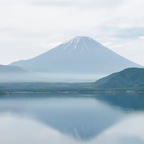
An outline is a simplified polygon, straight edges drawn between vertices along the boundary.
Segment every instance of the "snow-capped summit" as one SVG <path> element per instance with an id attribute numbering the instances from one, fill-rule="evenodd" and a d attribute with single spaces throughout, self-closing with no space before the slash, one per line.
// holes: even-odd
<path id="1" fill-rule="evenodd" d="M 61 50 L 64 50 L 68 52 L 75 51 L 80 54 L 81 52 L 85 53 L 86 52 L 90 50 L 88 49 L 97 49 L 95 48 L 100 49 L 103 47 L 100 43 L 89 37 L 83 36 L 78 36 L 66 42 L 59 46 L 58 45 L 59 49 L 59 51 L 61 47 Z M 56 48 L 55 50 L 57 50 Z"/>
<path id="2" fill-rule="evenodd" d="M 93 39 L 89 37 L 83 36 L 78 36 L 74 38 L 66 43 L 67 44 L 71 44 L 77 46 L 80 46 L 87 49 L 88 46 L 89 48 L 89 44 L 93 44 L 92 43 L 98 46 L 99 45 L 100 47 L 101 44 L 97 42 Z M 77 47 L 77 48 L 78 48 L 79 47 Z"/>
<path id="3" fill-rule="evenodd" d="M 33 59 L 23 61 L 19 61 L 11 64 L 13 65 L 20 66 L 29 71 L 57 73 L 80 73 L 99 74 L 106 74 L 121 70 L 125 68 L 132 67 L 136 67 L 140 66 L 124 58 L 112 51 L 105 47 L 101 44 L 93 39 L 85 36 L 78 36 L 69 41 L 62 44 L 52 49 L 45 53 L 33 58 Z"/>
<path id="4" fill-rule="evenodd" d="M 68 42 L 77 43 L 84 41 L 95 41 L 91 38 L 86 36 L 77 36 L 75 37 Z"/>

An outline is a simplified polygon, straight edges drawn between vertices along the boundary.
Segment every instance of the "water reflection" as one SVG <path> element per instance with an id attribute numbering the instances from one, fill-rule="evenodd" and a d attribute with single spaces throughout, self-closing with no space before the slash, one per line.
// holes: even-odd
<path id="1" fill-rule="evenodd" d="M 19 117 L 14 115 L 8 114 L 10 115 L 0 115 L 0 143 L 5 144 L 41 144 L 41 143 L 45 144 L 49 143 L 56 144 L 143 144 L 144 142 L 144 134 L 143 136 L 144 127 L 143 123 L 144 119 L 144 114 L 140 113 L 142 114 L 131 115 L 126 117 L 125 119 L 114 125 L 105 130 L 98 136 L 88 141 L 79 141 L 73 138 L 63 134 L 52 128 L 46 125 L 40 123 L 32 119 L 28 119 L 24 117 Z"/>
<path id="2" fill-rule="evenodd" d="M 144 128 L 144 123 L 143 125 L 144 118 L 144 114 L 143 112 L 141 113 L 137 113 L 128 115 L 125 119 L 114 125 L 108 129 L 107 129 L 102 133 L 98 136 L 96 140 L 97 144 L 129 144 L 143 144 L 144 142 L 144 134 L 143 136 Z M 95 142 L 95 139 L 91 141 Z"/>
<path id="3" fill-rule="evenodd" d="M 136 111 L 144 111 L 144 94 L 142 93 L 137 94 L 139 93 L 120 93 L 118 94 L 110 94 L 94 95 L 97 97 L 95 98 L 101 100 L 101 101 L 106 103 L 110 105 L 115 107 L 119 107 L 121 110 L 126 111 L 131 111 L 129 112 Z"/>
<path id="4" fill-rule="evenodd" d="M 39 94 L 35 95 L 33 94 L 26 96 L 28 95 L 20 94 L 15 94 L 11 95 L 7 98 L 1 98 L 0 103 L 0 109 L 1 113 L 9 113 L 27 117 L 32 118 L 57 130 L 62 133 L 66 134 L 67 135 L 73 136 L 78 139 L 87 140 L 92 138 L 96 136 L 107 128 L 119 121 L 125 116 L 125 113 L 119 109 L 116 109 L 108 105 L 101 102 L 94 97 L 84 97 L 77 95 L 73 95 L 65 97 L 57 96 L 48 97 L 46 94 L 41 95 Z"/>

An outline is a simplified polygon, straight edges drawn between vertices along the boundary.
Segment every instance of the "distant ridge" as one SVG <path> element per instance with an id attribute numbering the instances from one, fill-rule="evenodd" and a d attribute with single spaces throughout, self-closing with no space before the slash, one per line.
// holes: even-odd
<path id="1" fill-rule="evenodd" d="M 27 70 L 37 72 L 61 73 L 69 73 L 90 74 L 108 74 L 114 72 L 119 71 L 125 68 L 132 67 L 141 67 L 135 63 L 130 61 L 126 58 L 122 57 L 109 49 L 105 47 L 101 44 L 93 39 L 85 36 L 78 36 L 73 39 L 54 48 L 45 53 L 31 59 L 27 60 L 20 61 L 12 63 L 11 65 L 19 66 L 22 67 Z"/>
<path id="2" fill-rule="evenodd" d="M 1 65 L 0 66 L 0 73 L 6 74 L 9 73 L 24 73 L 25 71 L 21 68 L 17 66 Z"/>

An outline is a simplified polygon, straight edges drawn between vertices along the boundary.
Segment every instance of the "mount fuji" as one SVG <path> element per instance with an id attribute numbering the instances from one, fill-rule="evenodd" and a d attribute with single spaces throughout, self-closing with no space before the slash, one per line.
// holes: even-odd
<path id="1" fill-rule="evenodd" d="M 11 65 L 19 66 L 27 70 L 35 72 L 39 72 L 58 73 L 67 73 L 88 74 L 107 74 L 118 71 L 130 67 L 139 67 L 141 66 L 119 55 L 112 51 L 93 39 L 88 37 L 81 37 L 79 36 L 50 50 L 49 51 L 31 59 L 27 60 L 23 60 L 16 62 L 12 63 Z"/>

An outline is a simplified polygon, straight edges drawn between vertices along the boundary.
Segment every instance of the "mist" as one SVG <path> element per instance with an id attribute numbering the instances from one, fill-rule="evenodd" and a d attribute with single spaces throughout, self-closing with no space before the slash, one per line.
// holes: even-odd
<path id="1" fill-rule="evenodd" d="M 0 82 L 93 82 L 100 78 L 104 76 L 105 75 L 99 75 L 95 74 L 97 75 L 91 74 L 66 74 L 62 73 L 58 74 L 50 73 L 41 73 L 36 72 L 30 73 L 31 72 L 27 73 L 0 73 Z"/>

